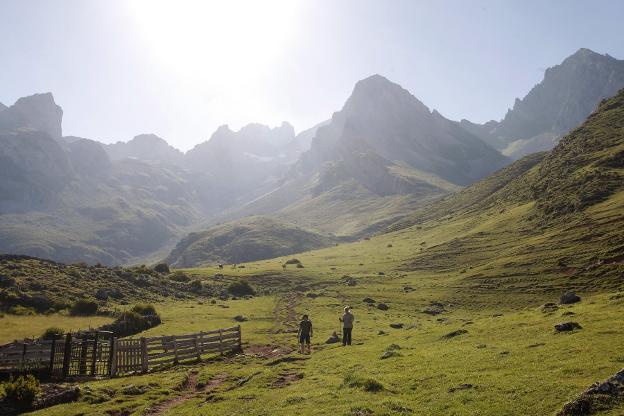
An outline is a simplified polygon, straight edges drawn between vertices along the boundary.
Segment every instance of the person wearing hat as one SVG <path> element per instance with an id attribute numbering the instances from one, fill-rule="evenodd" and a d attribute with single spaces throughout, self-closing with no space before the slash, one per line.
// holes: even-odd
<path id="1" fill-rule="evenodd" d="M 351 306 L 345 306 L 343 315 L 338 319 L 342 322 L 343 330 L 343 346 L 351 345 L 352 339 L 352 332 L 354 319 L 354 315 L 351 312 Z"/>

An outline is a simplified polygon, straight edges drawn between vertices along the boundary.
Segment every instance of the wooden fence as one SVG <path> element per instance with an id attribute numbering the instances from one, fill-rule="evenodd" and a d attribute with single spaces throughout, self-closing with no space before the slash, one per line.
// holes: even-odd
<path id="1" fill-rule="evenodd" d="M 43 376 L 64 379 L 76 377 L 114 376 L 138 372 L 143 373 L 164 365 L 193 361 L 201 361 L 203 355 L 241 350 L 241 330 L 239 326 L 184 335 L 117 339 L 110 332 L 100 331 L 72 334 L 68 334 L 61 340 L 25 340 L 0 346 L 0 374 L 35 372 Z"/>

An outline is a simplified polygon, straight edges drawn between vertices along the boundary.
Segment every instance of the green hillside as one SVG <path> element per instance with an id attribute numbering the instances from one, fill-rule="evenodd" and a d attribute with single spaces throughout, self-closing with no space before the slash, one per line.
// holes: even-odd
<path id="1" fill-rule="evenodd" d="M 156 414 L 173 415 L 223 414 L 240 415 L 385 415 L 408 414 L 443 415 L 553 415 L 595 382 L 609 378 L 624 366 L 621 344 L 624 339 L 624 236 L 624 170 L 620 157 L 624 143 L 624 92 L 603 103 L 587 122 L 569 135 L 550 153 L 527 157 L 474 185 L 414 213 L 409 220 L 395 224 L 390 232 L 360 241 L 297 254 L 303 268 L 281 267 L 290 256 L 246 263 L 244 268 L 190 268 L 184 272 L 208 285 L 245 279 L 263 295 L 248 299 L 204 301 L 161 301 L 163 324 L 143 335 L 176 334 L 230 325 L 238 314 L 248 318 L 242 324 L 244 354 L 171 368 L 163 372 L 85 383 L 85 393 L 77 402 L 53 407 L 34 413 L 42 415 Z M 619 415 L 624 407 L 621 393 L 591 395 L 585 404 L 589 410 L 570 414 Z M 324 344 L 331 333 L 339 330 L 338 317 L 345 304 L 355 307 L 354 345 Z M 297 355 L 294 330 L 301 313 L 309 314 L 315 326 L 312 356 Z M 559 304 L 561 294 L 574 289 L 582 300 L 573 304 Z M 558 333 L 553 326 L 568 321 L 579 323 L 581 329 Z"/>
<path id="2" fill-rule="evenodd" d="M 294 225 L 281 221 L 264 217 L 249 217 L 242 220 L 223 224 L 202 232 L 192 233 L 180 241 L 168 257 L 167 262 L 177 267 L 193 267 L 221 263 L 229 264 L 277 257 L 310 250 L 328 246 L 335 242 L 335 239 L 302 229 Z"/>

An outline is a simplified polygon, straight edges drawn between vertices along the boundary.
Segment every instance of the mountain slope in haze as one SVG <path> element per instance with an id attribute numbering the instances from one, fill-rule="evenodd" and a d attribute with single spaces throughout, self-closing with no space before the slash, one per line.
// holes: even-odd
<path id="1" fill-rule="evenodd" d="M 582 125 L 564 137 L 551 152 L 528 156 L 478 183 L 416 212 L 407 220 L 394 225 L 390 230 L 438 236 L 434 242 L 425 246 L 405 267 L 410 270 L 427 269 L 431 267 L 462 267 L 473 271 L 466 276 L 465 285 L 490 285 L 497 287 L 516 284 L 521 277 L 525 285 L 534 285 L 535 289 L 567 282 L 573 287 L 589 290 L 619 287 L 624 257 L 624 125 L 624 89 L 614 97 L 603 101 Z"/>
<path id="2" fill-rule="evenodd" d="M 190 234 L 181 240 L 167 258 L 167 262 L 177 267 L 196 267 L 201 265 L 223 263 L 228 264 L 258 260 L 283 256 L 328 246 L 334 243 L 335 239 L 302 229 L 292 224 L 264 217 L 248 217 L 243 220 L 216 226 L 208 230 Z"/>
<path id="3" fill-rule="evenodd" d="M 0 108 L 0 132 L 4 131 L 6 132 L 18 129 L 27 129 L 48 133 L 53 139 L 59 139 L 62 135 L 62 120 L 63 112 L 60 106 L 56 104 L 51 93 L 43 93 L 21 98 L 17 100 L 15 104 L 9 107 Z"/>
<path id="4" fill-rule="evenodd" d="M 163 139 L 153 134 L 144 134 L 133 137 L 135 138 L 127 142 L 118 142 L 113 144 L 103 145 L 110 158 L 115 161 L 130 158 L 150 162 L 163 163 L 180 166 L 183 162 L 183 153 L 171 146 Z"/>
<path id="5" fill-rule="evenodd" d="M 600 55 L 588 49 L 580 49 L 560 64 L 547 69 L 543 80 L 532 89 L 522 100 L 516 99 L 513 109 L 509 110 L 504 119 L 499 122 L 491 121 L 483 125 L 477 125 L 463 119 L 460 125 L 478 135 L 490 144 L 512 158 L 516 159 L 524 155 L 553 148 L 559 138 L 583 122 L 590 113 L 595 110 L 600 100 L 613 96 L 619 89 L 624 88 L 624 60 L 618 60 L 608 55 Z"/>
<path id="6" fill-rule="evenodd" d="M 379 75 L 374 75 L 357 83 L 341 111 L 334 114 L 330 124 L 319 128 L 310 150 L 302 156 L 301 169 L 306 170 L 315 169 L 324 162 L 349 158 L 352 154 L 370 151 L 391 162 L 403 162 L 413 168 L 433 174 L 443 179 L 461 186 L 469 184 L 506 165 L 508 160 L 475 136 L 435 111 L 431 112 L 424 104 L 402 87 Z"/>
<path id="7" fill-rule="evenodd" d="M 248 215 L 269 215 L 327 233 L 353 238 L 383 228 L 416 207 L 427 203 L 504 166 L 509 160 L 473 135 L 435 112 L 431 111 L 406 90 L 376 74 L 357 83 L 341 111 L 334 114 L 331 120 L 317 129 L 310 148 L 287 173 L 278 186 L 239 208 L 225 213 L 223 218 L 231 219 Z"/>

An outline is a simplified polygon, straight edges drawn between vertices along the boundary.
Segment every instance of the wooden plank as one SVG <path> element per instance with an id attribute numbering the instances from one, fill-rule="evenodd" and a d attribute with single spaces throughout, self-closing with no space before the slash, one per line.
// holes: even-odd
<path id="1" fill-rule="evenodd" d="M 110 365 L 109 367 L 110 371 L 110 376 L 114 378 L 117 374 L 117 365 L 119 357 L 118 356 L 117 344 L 118 339 L 113 337 L 111 340 Z"/>
<path id="2" fill-rule="evenodd" d="M 145 338 L 141 338 L 141 371 L 144 373 L 148 372 L 149 364 L 148 365 L 147 350 L 147 344 Z"/>

